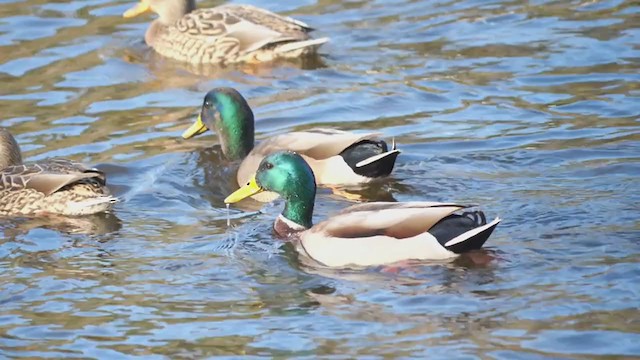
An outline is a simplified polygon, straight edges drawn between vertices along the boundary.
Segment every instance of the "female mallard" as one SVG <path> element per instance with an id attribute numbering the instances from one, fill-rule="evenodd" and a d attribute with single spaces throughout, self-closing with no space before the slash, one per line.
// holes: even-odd
<path id="1" fill-rule="evenodd" d="M 0 216 L 17 215 L 29 215 L 41 213 L 52 213 L 66 215 L 83 215 L 92 214 L 109 210 L 118 199 L 111 196 L 106 184 L 105 174 L 96 169 L 87 168 L 82 164 L 63 159 L 53 159 L 41 162 L 23 164 L 19 146 L 13 136 L 5 128 L 0 128 Z"/>
<path id="2" fill-rule="evenodd" d="M 393 143 L 391 151 L 383 140 L 378 140 L 376 133 L 358 134 L 332 129 L 316 129 L 280 134 L 262 141 L 254 148 L 254 115 L 245 98 L 234 88 L 216 88 L 206 94 L 199 117 L 193 125 L 182 134 L 183 138 L 188 139 L 211 129 L 216 131 L 224 154 L 231 160 L 243 160 L 238 170 L 237 179 L 239 185 L 245 184 L 257 170 L 261 160 L 267 155 L 278 150 L 288 150 L 295 151 L 302 155 L 314 171 L 318 184 L 328 185 L 335 184 L 343 185 L 365 183 L 375 178 L 390 175 L 399 152 Z M 253 197 L 260 201 L 269 201 L 275 199 L 275 194 Z"/>
<path id="3" fill-rule="evenodd" d="M 244 186 L 226 198 L 225 203 L 233 203 L 263 191 L 272 191 L 281 195 L 286 202 L 284 210 L 274 223 L 274 231 L 279 237 L 295 239 L 299 251 L 324 266 L 342 266 L 353 265 L 364 266 L 388 264 L 408 259 L 446 259 L 467 251 L 481 248 L 499 222 L 499 217 L 488 224 L 482 211 L 465 212 L 459 215 L 452 213 L 470 206 L 448 203 L 422 202 L 395 203 L 391 202 L 377 202 L 358 204 L 345 209 L 337 215 L 312 227 L 312 218 L 316 189 L 313 171 L 299 154 L 281 151 L 271 154 L 263 159 L 254 177 Z"/>
<path id="4" fill-rule="evenodd" d="M 142 0 L 136 6 L 128 10 L 122 15 L 126 18 L 133 17 L 148 11 L 153 11 L 160 17 L 152 22 L 145 35 L 145 42 L 161 55 L 192 64 L 219 64 L 239 62 L 259 63 L 273 60 L 277 58 L 295 58 L 312 52 L 320 45 L 326 42 L 328 38 L 311 39 L 308 33 L 313 30 L 307 24 L 289 17 L 285 17 L 250 5 L 224 5 L 213 8 L 195 10 L 195 0 Z"/>

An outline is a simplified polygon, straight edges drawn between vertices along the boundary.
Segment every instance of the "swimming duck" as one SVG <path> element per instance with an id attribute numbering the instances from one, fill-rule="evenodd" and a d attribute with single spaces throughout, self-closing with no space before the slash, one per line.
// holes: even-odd
<path id="1" fill-rule="evenodd" d="M 210 129 L 217 133 L 224 155 L 230 160 L 242 160 L 237 173 L 237 180 L 239 185 L 245 184 L 257 170 L 261 160 L 267 155 L 277 150 L 292 150 L 302 155 L 314 171 L 319 185 L 343 185 L 365 183 L 375 178 L 386 176 L 390 174 L 400 151 L 396 149 L 395 141 L 390 149 L 385 141 L 377 139 L 377 133 L 358 134 L 334 129 L 313 129 L 280 134 L 261 141 L 258 145 L 254 147 L 254 115 L 245 98 L 234 88 L 216 88 L 207 93 L 204 99 L 200 114 L 194 124 L 182 134 L 182 138 L 189 139 Z M 253 198 L 259 201 L 271 201 L 277 197 L 275 193 L 258 194 Z"/>
<path id="2" fill-rule="evenodd" d="M 285 208 L 275 221 L 273 228 L 277 236 L 295 241 L 298 251 L 320 264 L 331 267 L 384 265 L 406 260 L 448 259 L 468 251 L 481 248 L 500 221 L 499 217 L 488 224 L 482 211 L 470 211 L 459 214 L 454 213 L 470 206 L 451 203 L 423 202 L 377 202 L 357 204 L 344 209 L 336 215 L 314 226 L 312 220 L 316 189 L 313 171 L 301 156 L 293 152 L 280 151 L 269 155 L 262 160 L 256 174 L 242 187 L 227 197 L 224 203 L 233 203 L 263 191 L 274 191 L 285 199 Z"/>
<path id="3" fill-rule="evenodd" d="M 311 39 L 308 33 L 314 30 L 303 22 L 252 6 L 228 4 L 212 8 L 196 9 L 195 0 L 141 0 L 138 4 L 125 12 L 122 17 L 130 18 L 151 10 L 160 16 L 151 23 L 145 34 L 145 42 L 157 52 L 166 57 L 193 64 L 220 64 L 240 62 L 257 63 L 271 61 L 278 58 L 294 58 L 313 52 L 322 44 L 328 41 L 328 38 Z"/>
<path id="4" fill-rule="evenodd" d="M 118 199 L 111 195 L 107 187 L 105 174 L 96 169 L 88 168 L 82 164 L 63 159 L 51 159 L 46 161 L 29 163 L 23 163 L 19 146 L 12 134 L 4 128 L 0 128 L 0 216 L 30 215 L 42 213 L 50 213 L 66 215 L 83 215 L 92 214 L 109 210 Z"/>

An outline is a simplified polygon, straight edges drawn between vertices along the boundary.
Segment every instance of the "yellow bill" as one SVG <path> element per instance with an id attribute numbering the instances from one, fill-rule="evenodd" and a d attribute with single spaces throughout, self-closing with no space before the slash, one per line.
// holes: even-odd
<path id="1" fill-rule="evenodd" d="M 200 114 L 197 119 L 188 129 L 183 132 L 182 137 L 185 139 L 189 139 L 206 131 L 207 131 L 207 128 L 202 121 Z"/>
<path id="2" fill-rule="evenodd" d="M 254 175 L 249 181 L 248 183 L 225 198 L 224 202 L 228 204 L 235 203 L 240 201 L 246 198 L 254 195 L 264 191 L 257 183 Z"/>
<path id="3" fill-rule="evenodd" d="M 129 18 L 134 17 L 151 10 L 150 0 L 141 0 L 138 4 L 131 8 L 126 11 L 123 15 L 124 18 Z"/>

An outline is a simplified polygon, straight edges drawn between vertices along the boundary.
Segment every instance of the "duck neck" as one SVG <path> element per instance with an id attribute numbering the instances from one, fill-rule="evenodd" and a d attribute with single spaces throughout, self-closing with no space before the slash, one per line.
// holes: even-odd
<path id="1" fill-rule="evenodd" d="M 285 238 L 289 238 L 296 235 L 298 233 L 308 229 L 307 228 L 292 221 L 286 218 L 282 215 L 279 215 L 274 223 L 273 229 L 278 237 Z"/>
<path id="2" fill-rule="evenodd" d="M 285 207 L 282 213 L 283 217 L 304 228 L 308 229 L 312 227 L 312 219 L 315 197 L 315 183 L 313 188 L 302 188 L 293 184 L 291 188 L 293 194 L 289 196 L 285 197 L 286 201 Z"/>
<path id="3" fill-rule="evenodd" d="M 312 224 L 312 218 L 314 203 L 313 205 L 313 198 L 311 201 L 293 200 L 289 200 L 286 204 L 284 209 L 282 213 L 282 216 L 291 221 L 307 229 L 311 228 Z"/>
<path id="4" fill-rule="evenodd" d="M 22 165 L 22 160 L 20 148 L 14 137 L 6 130 L 0 127 L 0 170 L 10 166 Z"/>
<path id="5" fill-rule="evenodd" d="M 166 5 L 159 7 L 153 9 L 159 16 L 159 22 L 165 25 L 169 25 L 173 24 L 189 13 L 196 9 L 195 0 L 181 0 L 177 1 L 167 1 Z"/>
<path id="6" fill-rule="evenodd" d="M 238 128 L 224 130 L 219 132 L 219 139 L 223 152 L 227 159 L 234 161 L 244 159 L 254 147 L 253 134 L 253 128 L 249 133 L 246 129 Z"/>
<path id="7" fill-rule="evenodd" d="M 239 107 L 232 104 L 221 103 L 218 107 L 219 118 L 216 119 L 216 129 L 223 152 L 229 160 L 239 160 L 243 159 L 250 153 L 254 146 L 254 117 L 252 111 L 247 107 Z"/>

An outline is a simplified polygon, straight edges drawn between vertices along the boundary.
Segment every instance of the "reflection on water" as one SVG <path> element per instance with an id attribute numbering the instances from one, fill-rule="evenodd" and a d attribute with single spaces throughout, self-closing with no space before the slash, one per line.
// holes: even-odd
<path id="1" fill-rule="evenodd" d="M 132 2 L 6 0 L 0 7 L 0 104 L 3 110 L 0 123 L 15 133 L 28 161 L 59 155 L 97 165 L 109 174 L 109 184 L 122 200 L 112 213 L 77 219 L 0 219 L 0 357 L 63 357 L 108 358 L 120 356 L 201 358 L 214 355 L 305 356 L 336 354 L 450 358 L 604 358 L 640 356 L 638 318 L 638 175 L 640 171 L 638 6 L 635 1 L 341 1 L 250 3 L 302 19 L 332 39 L 316 58 L 269 65 L 198 69 L 167 61 L 145 48 L 142 38 L 150 18 L 123 20 L 120 15 Z M 396 139 L 402 152 L 392 178 L 361 187 L 319 190 L 316 222 L 357 200 L 435 200 L 482 204 L 488 215 L 504 218 L 485 250 L 453 261 L 359 270 L 335 270 L 310 267 L 293 250 L 270 237 L 271 223 L 283 205 L 246 202 L 231 209 L 231 226 L 222 200 L 235 186 L 235 165 L 221 158 L 215 135 L 182 142 L 180 132 L 193 121 L 206 91 L 215 86 L 234 86 L 247 97 L 256 114 L 258 137 L 321 125 L 347 130 L 378 131 Z M 202 1 L 200 7 L 220 2 Z"/>
<path id="2" fill-rule="evenodd" d="M 2 218 L 2 223 L 6 225 L 4 237 L 8 239 L 23 235 L 34 229 L 43 228 L 50 229 L 65 233 L 74 234 L 90 234 L 95 235 L 112 233 L 118 231 L 122 226 L 122 222 L 117 216 L 112 213 L 102 213 L 89 216 L 77 217 L 69 217 L 53 215 L 30 218 Z"/>

